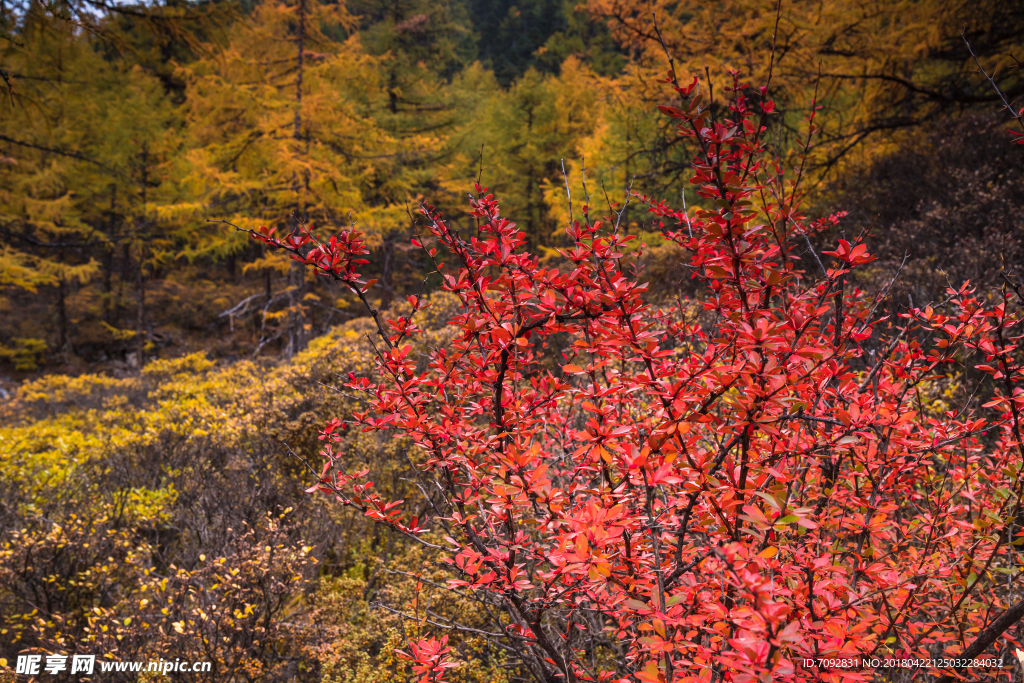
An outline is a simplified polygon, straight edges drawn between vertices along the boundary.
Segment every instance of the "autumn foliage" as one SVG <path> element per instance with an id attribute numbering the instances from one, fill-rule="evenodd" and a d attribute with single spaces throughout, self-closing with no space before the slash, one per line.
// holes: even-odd
<path id="1" fill-rule="evenodd" d="M 322 470 L 314 487 L 434 552 L 449 569 L 448 590 L 477 600 L 492 618 L 483 633 L 541 681 L 869 680 L 871 670 L 805 664 L 805 660 L 976 658 L 1011 625 L 1013 593 L 1002 576 L 1014 571 L 1021 499 L 1021 424 L 1020 293 L 977 291 L 968 283 L 950 289 L 946 300 L 897 312 L 880 305 L 889 288 L 869 295 L 846 284 L 850 272 L 872 261 L 861 226 L 842 226 L 842 214 L 812 221 L 802 212 L 804 156 L 787 168 L 765 142 L 773 107 L 767 88 L 751 89 L 734 79 L 727 113 L 702 107 L 705 83 L 681 84 L 668 72 L 673 104 L 660 107 L 696 151 L 691 173 L 701 204 L 688 212 L 640 195 L 664 236 L 686 250 L 688 271 L 702 293 L 659 308 L 645 301 L 643 245 L 616 220 L 621 208 L 611 204 L 600 219 L 585 184 L 572 200 L 565 271 L 543 268 L 513 221 L 501 215 L 497 200 L 480 186 L 472 203 L 475 233 L 461 233 L 428 204 L 421 209 L 426 232 L 417 242 L 434 262 L 441 289 L 460 297 L 456 339 L 444 348 L 417 347 L 416 314 L 430 299 L 410 295 L 411 315 L 378 321 L 376 378 L 350 376 L 344 389 L 361 395 L 364 408 L 323 428 Z M 363 472 L 344 471 L 334 446 L 349 429 L 384 432 L 414 442 L 420 501 L 385 500 Z M 324 240 L 311 228 L 281 241 L 267 231 L 252 233 L 362 295 L 371 284 L 360 279 L 361 236 L 352 231 Z M 459 622 L 423 615 L 437 637 L 415 639 L 404 649 L 423 681 L 443 681 L 448 661 L 445 634 L 474 630 Z M 934 400 L 958 372 L 978 380 L 967 403 L 952 406 Z M 848 237 L 818 256 L 809 240 L 838 225 Z M 801 128 L 805 150 L 816 129 L 813 112 Z M 945 669 L 947 675 L 994 675 L 990 669 Z"/>

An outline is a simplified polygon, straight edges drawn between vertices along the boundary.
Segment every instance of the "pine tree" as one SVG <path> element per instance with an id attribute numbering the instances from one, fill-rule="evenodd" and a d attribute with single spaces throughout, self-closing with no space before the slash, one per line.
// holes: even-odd
<path id="1" fill-rule="evenodd" d="M 460 137 L 495 84 L 471 64 L 476 52 L 469 12 L 462 0 L 358 0 L 351 5 L 359 20 L 361 41 L 367 52 L 375 57 L 382 89 L 369 111 L 376 122 L 389 136 L 390 146 L 380 160 L 379 173 L 364 193 L 368 205 L 375 207 L 417 205 L 425 199 L 455 210 L 455 220 L 465 216 L 461 202 L 450 200 L 469 191 L 473 160 L 477 155 L 460 144 Z M 396 290 L 402 256 L 401 245 L 407 244 L 412 221 L 390 221 L 381 225 L 380 246 L 373 255 L 380 282 L 382 308 L 388 306 Z"/>
<path id="2" fill-rule="evenodd" d="M 466 136 L 470 140 L 482 142 L 484 147 L 483 181 L 517 213 L 520 226 L 534 245 L 561 245 L 563 227 L 549 211 L 544 189 L 552 184 L 563 185 L 562 167 L 579 158 L 579 144 L 594 132 L 600 118 L 595 108 L 597 82 L 587 68 L 575 58 L 569 58 L 559 76 L 546 76 L 531 68 L 506 91 L 495 93 L 486 103 L 477 123 Z"/>

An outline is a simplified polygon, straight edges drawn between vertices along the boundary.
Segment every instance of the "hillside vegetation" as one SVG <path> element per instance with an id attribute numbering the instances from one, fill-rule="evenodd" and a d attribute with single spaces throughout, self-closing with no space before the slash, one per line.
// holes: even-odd
<path id="1" fill-rule="evenodd" d="M 991 163 L 975 143 L 997 146 L 992 131 L 1007 117 L 959 35 L 964 28 L 977 56 L 1011 99 L 1024 91 L 1016 61 L 1024 15 L 1017 3 L 952 2 L 775 4 L 737 0 L 715 9 L 682 1 L 640 6 L 614 0 L 568 1 L 376 0 L 127 5 L 78 0 L 60 5 L 6 3 L 1 11 L 3 95 L 0 99 L 0 372 L 9 384 L 40 371 L 129 373 L 153 359 L 206 351 L 216 358 L 289 357 L 332 326 L 360 315 L 351 297 L 254 243 L 222 220 L 246 229 L 266 225 L 291 232 L 301 222 L 333 229 L 354 222 L 367 236 L 377 281 L 371 292 L 383 307 L 402 294 L 416 292 L 427 266 L 407 245 L 422 229 L 413 217 L 424 200 L 440 208 L 465 230 L 471 226 L 464 199 L 477 178 L 499 195 L 537 248 L 564 246 L 564 172 L 586 172 L 597 197 L 620 203 L 627 188 L 652 196 L 679 196 L 693 150 L 651 111 L 665 98 L 652 79 L 668 67 L 652 16 L 681 73 L 711 76 L 708 104 L 720 108 L 731 69 L 760 84 L 772 68 L 773 139 L 780 155 L 794 153 L 799 123 L 813 100 L 822 107 L 812 144 L 813 200 L 876 221 L 873 237 L 895 256 L 924 264 L 940 256 L 925 216 L 951 215 L 944 243 L 984 245 L 986 263 L 998 249 L 1008 263 L 1020 257 L 1020 212 L 955 219 L 963 192 L 1016 193 L 1018 164 Z M 927 192 L 898 189 L 895 168 L 907 178 L 965 176 L 954 189 L 930 185 Z M 622 219 L 644 229 L 645 214 L 630 207 Z M 931 152 L 938 137 L 947 151 L 939 163 Z"/>

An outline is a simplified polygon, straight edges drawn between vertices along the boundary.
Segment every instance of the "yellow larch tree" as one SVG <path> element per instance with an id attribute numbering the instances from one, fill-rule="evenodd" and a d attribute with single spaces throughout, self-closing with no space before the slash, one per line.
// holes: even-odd
<path id="1" fill-rule="evenodd" d="M 812 99 L 823 108 L 815 141 L 820 169 L 839 170 L 854 150 L 863 162 L 891 148 L 896 135 L 958 108 L 977 106 L 1000 107 L 998 96 L 981 75 L 964 39 L 969 41 L 989 73 L 994 73 L 1010 98 L 1024 93 L 1024 79 L 1012 55 L 1021 55 L 1024 15 L 1017 4 L 991 0 L 913 0 L 853 2 L 849 0 L 730 0 L 712 4 L 691 0 L 585 0 L 590 15 L 606 21 L 617 41 L 632 53 L 636 68 L 623 75 L 644 95 L 641 106 L 666 99 L 665 90 L 649 90 L 644 84 L 668 70 L 667 52 L 674 61 L 680 80 L 700 76 L 704 103 L 723 102 L 733 69 L 743 72 L 743 80 L 756 87 L 766 84 L 772 72 L 769 96 L 782 116 L 776 117 L 772 136 L 778 136 L 784 147 L 806 142 L 800 120 L 807 115 Z M 673 166 L 686 165 L 684 154 Z"/>
<path id="2" fill-rule="evenodd" d="M 112 255 L 121 248 L 135 264 L 137 310 L 136 323 L 140 360 L 144 319 L 143 261 L 151 258 L 163 237 L 149 229 L 146 206 L 159 184 L 159 170 L 173 146 L 168 146 L 171 114 L 161 82 L 144 69 L 104 55 L 94 38 L 66 17 L 34 4 L 19 19 L 13 48 L 4 52 L 11 88 L 0 104 L 0 230 L 7 242 L 0 260 L 0 282 L 9 287 L 33 290 L 43 285 L 52 290 L 52 324 L 38 319 L 28 330 L 35 348 L 54 350 L 65 356 L 72 351 L 70 330 L 86 311 L 74 310 L 70 300 L 81 285 L 102 277 L 105 284 L 96 311 L 87 312 L 108 321 L 111 310 L 119 305 L 110 285 Z M 49 330 L 55 332 L 52 343 L 45 340 Z M 27 360 L 19 364 L 28 369 L 33 364 Z"/>
<path id="3" fill-rule="evenodd" d="M 160 207 L 163 220 L 188 232 L 186 256 L 224 255 L 249 249 L 243 236 L 204 224 L 209 215 L 240 226 L 266 225 L 290 232 L 301 225 L 321 225 L 332 230 L 361 220 L 368 210 L 363 194 L 377 173 L 378 159 L 387 153 L 389 138 L 368 114 L 379 88 L 374 59 L 363 52 L 356 37 L 344 37 L 355 25 L 343 5 L 309 0 L 260 3 L 250 16 L 232 26 L 224 51 L 181 67 L 177 73 L 186 83 L 185 119 L 188 150 L 182 157 L 181 201 Z M 311 336 L 310 308 L 321 301 L 306 285 L 306 275 L 299 265 L 275 255 L 267 255 L 249 264 L 266 272 L 264 323 L 276 320 L 262 341 L 286 334 L 286 354 L 295 354 Z M 372 244 L 381 231 L 380 223 L 404 221 L 404 207 L 375 207 L 372 225 L 362 226 Z M 287 289 L 275 297 L 270 290 L 270 271 L 287 274 Z M 286 300 L 285 308 L 271 312 L 272 300 Z"/>

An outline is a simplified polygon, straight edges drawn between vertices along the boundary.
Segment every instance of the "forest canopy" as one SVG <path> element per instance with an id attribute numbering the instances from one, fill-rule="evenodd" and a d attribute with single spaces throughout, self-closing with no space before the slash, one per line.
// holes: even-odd
<path id="1" fill-rule="evenodd" d="M 925 225 L 933 211 L 956 211 L 950 190 L 911 201 L 887 201 L 893 189 L 868 179 L 887 171 L 940 180 L 952 169 L 936 167 L 928 152 L 940 130 L 1000 125 L 999 97 L 977 70 L 980 63 L 1012 101 L 1024 88 L 1016 60 L 1024 15 L 1018 3 L 911 2 L 907 4 L 730 2 L 714 8 L 692 3 L 535 0 L 520 2 L 457 0 L 128 4 L 83 1 L 3 4 L 3 95 L 0 99 L 0 228 L 3 232 L 0 350 L 9 377 L 43 368 L 75 372 L 98 366 L 119 371 L 200 349 L 221 357 L 294 355 L 313 336 L 353 316 L 352 301 L 212 218 L 248 228 L 262 223 L 293 230 L 297 220 L 327 227 L 353 223 L 365 230 L 379 279 L 372 291 L 384 307 L 419 281 L 424 265 L 405 246 L 417 229 L 409 213 L 428 200 L 465 223 L 464 199 L 477 177 L 499 194 L 537 247 L 561 247 L 562 170 L 588 173 L 617 202 L 627 187 L 646 194 L 679 195 L 692 150 L 650 111 L 664 98 L 651 79 L 667 67 L 659 34 L 681 72 L 708 75 L 713 107 L 734 69 L 756 84 L 772 69 L 773 135 L 783 154 L 793 150 L 799 122 L 813 102 L 821 107 L 820 132 L 812 142 L 815 196 L 880 219 L 879 231 L 909 245 L 912 262 L 925 263 L 951 240 L 967 239 L 987 256 L 962 266 L 965 277 L 983 278 L 997 238 L 980 225 L 936 235 Z M 1010 202 L 1020 183 L 990 168 L 976 180 Z M 1017 237 L 998 241 L 1010 261 L 1020 255 Z M 1017 217 L 1009 216 L 1001 234 L 1017 235 Z M 971 165 L 953 148 L 950 162 Z M 630 211 L 625 218 L 643 224 L 643 216 Z"/>

